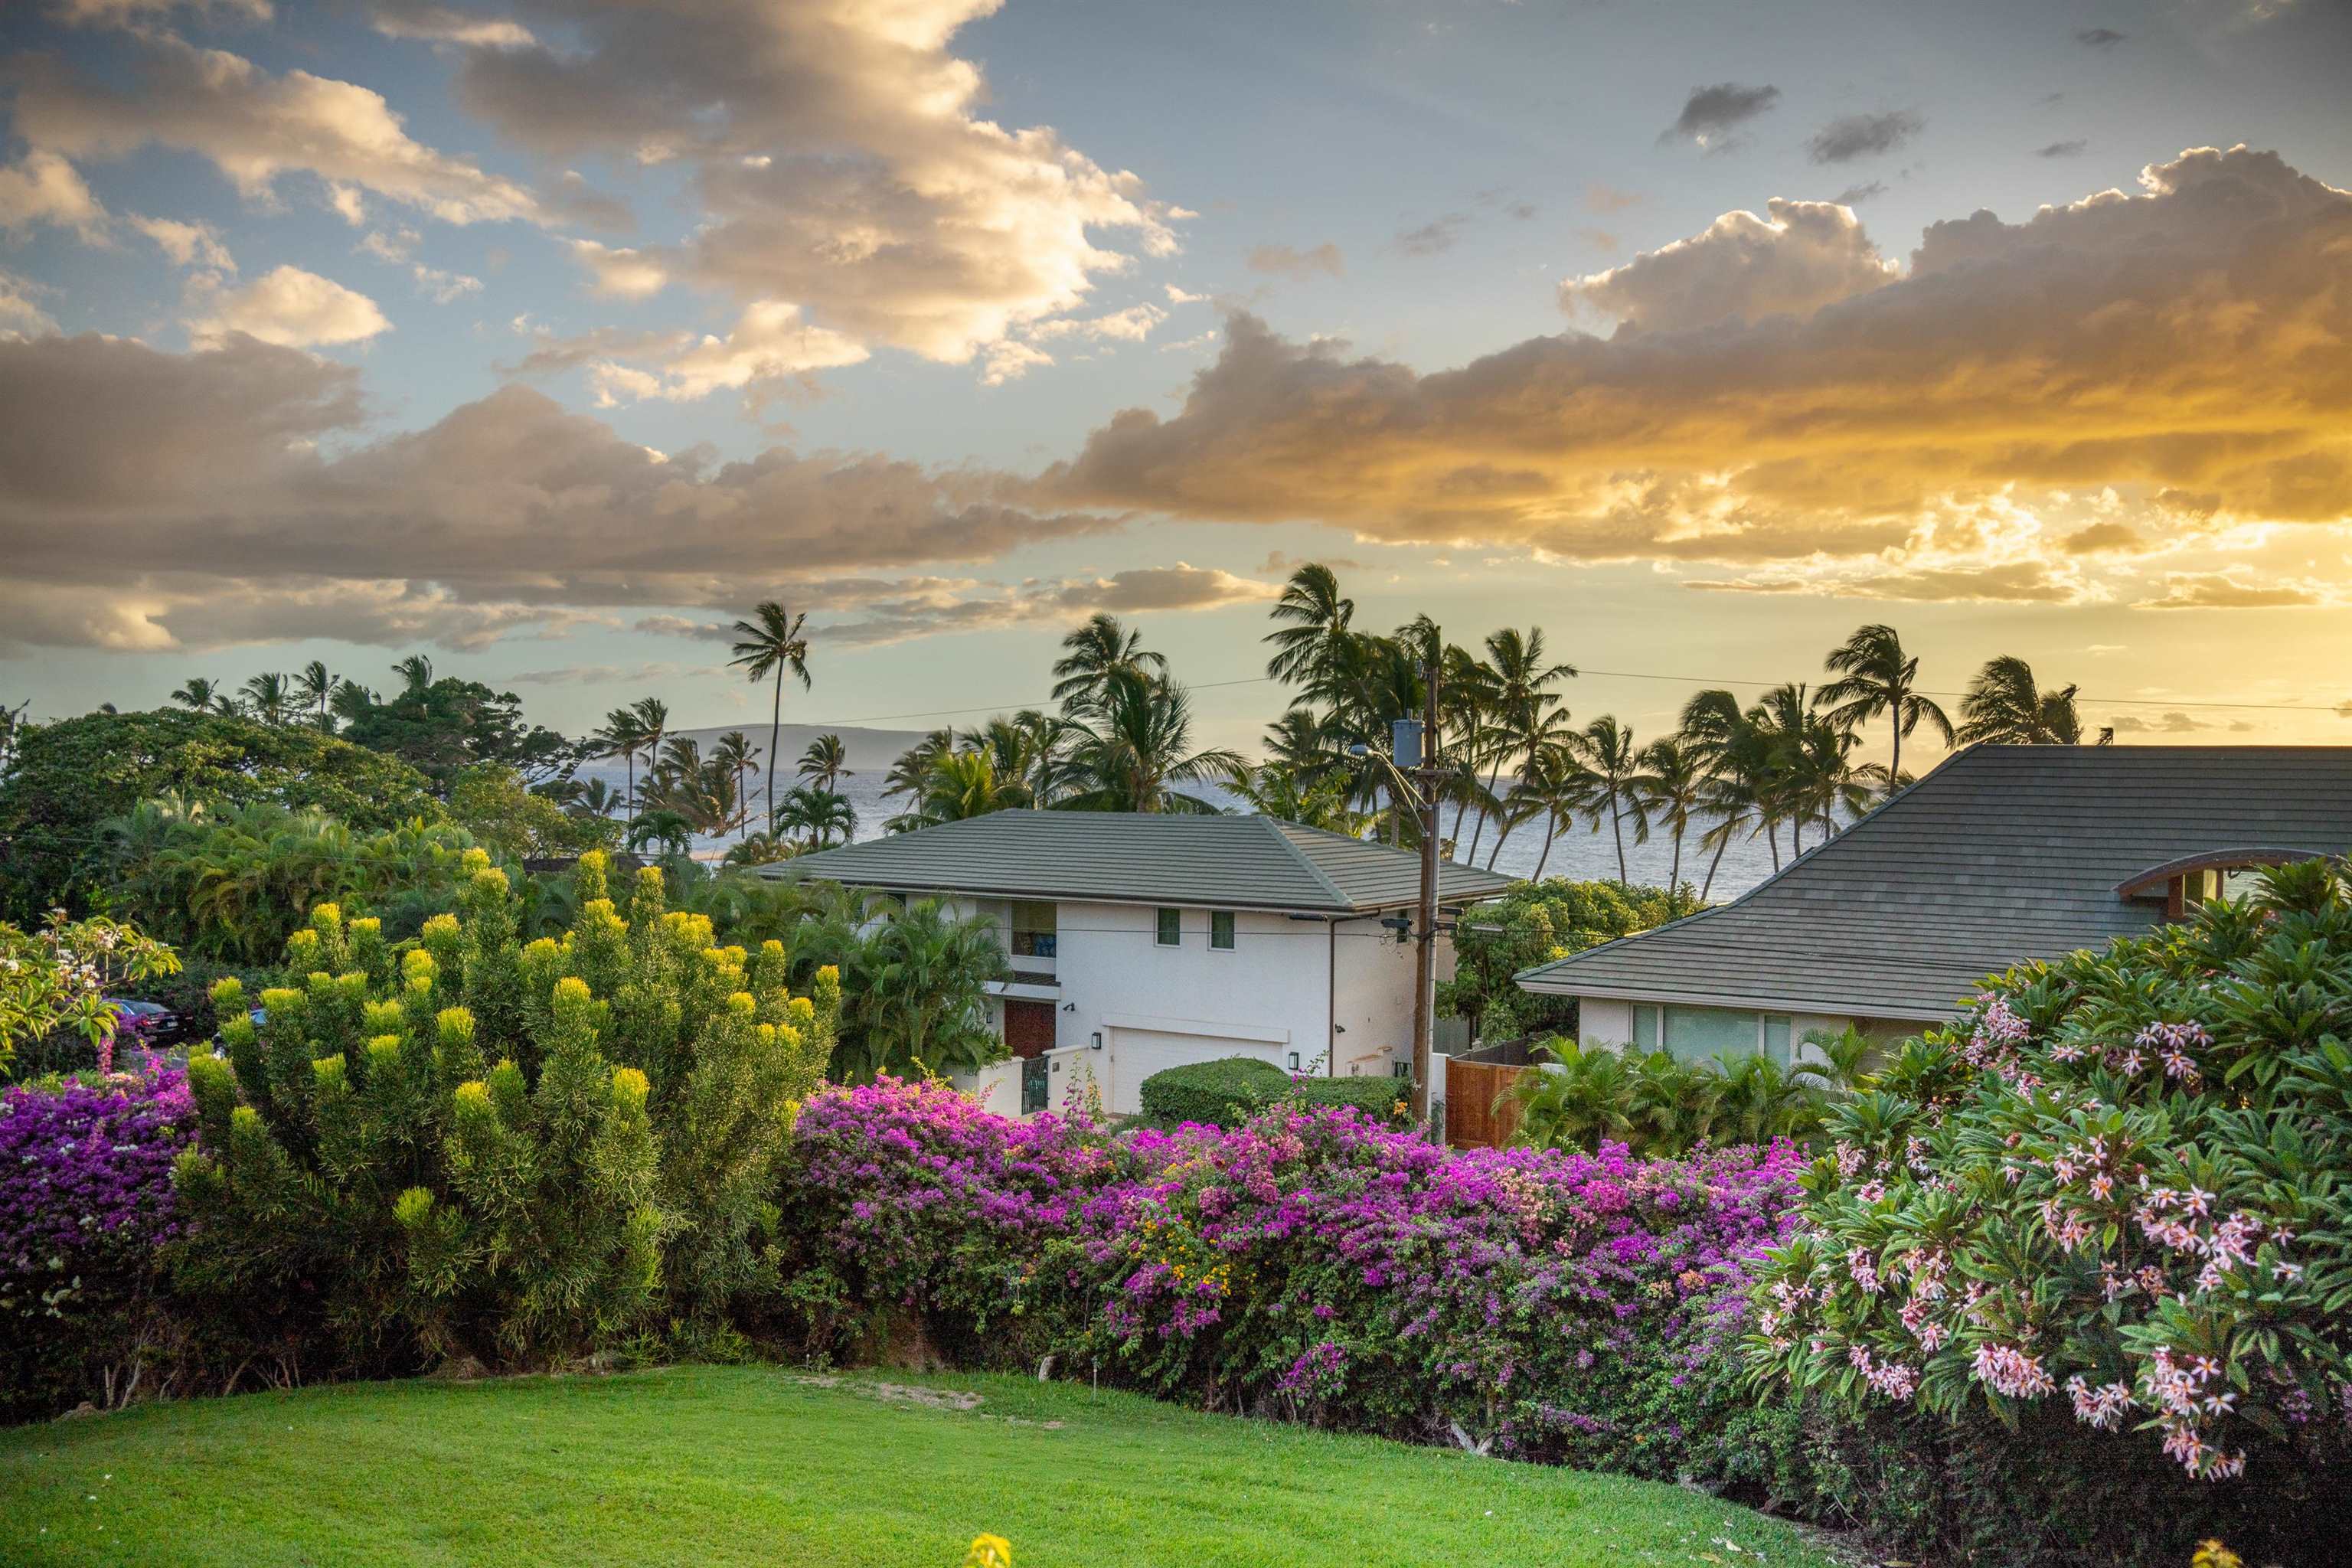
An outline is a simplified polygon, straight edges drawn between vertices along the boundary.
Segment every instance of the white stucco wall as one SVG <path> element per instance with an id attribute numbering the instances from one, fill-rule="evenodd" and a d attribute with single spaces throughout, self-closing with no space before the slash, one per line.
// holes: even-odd
<path id="1" fill-rule="evenodd" d="M 1333 1076 L 1391 1075 L 1396 1060 L 1410 1058 L 1414 950 L 1372 916 L 1338 922 L 1237 910 L 1234 950 L 1209 948 L 1210 910 L 1181 909 L 1181 942 L 1171 948 L 1158 945 L 1154 908 L 1065 901 L 1056 907 L 1055 1049 L 1086 1050 L 1110 1111 L 1135 1112 L 1142 1079 L 1188 1054 L 1193 1060 L 1251 1054 L 1287 1069 L 1295 1051 L 1300 1068 Z M 1006 900 L 950 900 L 960 912 L 992 920 L 1009 950 L 1011 905 Z M 1014 971 L 1037 975 L 1044 964 L 1015 958 Z M 1097 1032 L 1104 1037 L 1101 1052 L 1089 1051 Z"/>

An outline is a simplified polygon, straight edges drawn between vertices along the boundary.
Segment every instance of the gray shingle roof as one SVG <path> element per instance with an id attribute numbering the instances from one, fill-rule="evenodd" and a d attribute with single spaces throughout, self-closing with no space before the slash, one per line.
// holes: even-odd
<path id="1" fill-rule="evenodd" d="M 1013 809 L 811 854 L 762 868 L 763 875 L 819 879 L 895 889 L 960 892 L 1008 898 L 1202 906 L 1335 914 L 1362 913 L 1412 904 L 1418 895 L 1418 856 L 1410 852 L 1258 816 L 1186 816 Z M 1492 896 L 1513 885 L 1514 878 L 1448 862 L 1441 867 L 1440 896 L 1450 903 Z"/>
<path id="2" fill-rule="evenodd" d="M 2255 847 L 2339 854 L 2352 847 L 2352 747 L 1979 746 L 1963 752 L 1859 822 L 1732 903 L 1522 973 L 1518 983 L 1534 991 L 1918 1019 L 1946 1017 L 1985 975 L 2027 959 L 2045 959 L 2147 929 L 2162 915 L 2158 905 L 2120 898 L 2117 888 L 2161 863 L 2213 850 Z"/>

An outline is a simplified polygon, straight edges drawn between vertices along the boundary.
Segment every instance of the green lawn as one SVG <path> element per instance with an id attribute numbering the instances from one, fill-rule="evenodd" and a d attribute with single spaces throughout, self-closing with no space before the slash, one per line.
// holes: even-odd
<path id="1" fill-rule="evenodd" d="M 145 1406 L 126 1414 L 0 1431 L 0 1563 L 236 1565 L 594 1564 L 621 1568 L 854 1565 L 956 1568 L 978 1531 L 1008 1537 L 1017 1568 L 1493 1564 L 1765 1563 L 1824 1568 L 1831 1561 L 1779 1521 L 1678 1489 L 1181 1411 L 1135 1397 L 1008 1378 L 845 1375 L 835 1381 L 770 1368 L 686 1368 L 605 1377 L 375 1384 Z"/>

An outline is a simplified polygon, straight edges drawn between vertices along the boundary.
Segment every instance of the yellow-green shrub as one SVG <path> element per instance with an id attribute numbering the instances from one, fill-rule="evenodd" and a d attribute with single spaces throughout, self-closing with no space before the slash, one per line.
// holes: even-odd
<path id="1" fill-rule="evenodd" d="M 218 988 L 225 1056 L 191 1064 L 202 1142 L 177 1170 L 192 1227 L 179 1261 L 184 1286 L 213 1300 L 282 1358 L 329 1349 L 340 1363 L 373 1369 L 454 1355 L 522 1365 L 590 1352 L 658 1321 L 711 1322 L 776 1288 L 772 1179 L 800 1102 L 822 1079 L 841 1005 L 837 977 L 820 970 L 811 997 L 788 993 L 784 949 L 716 947 L 708 918 L 666 910 L 659 870 L 641 870 L 625 914 L 609 897 L 604 856 L 583 856 L 575 878 L 576 921 L 560 940 L 519 941 L 519 900 L 480 851 L 470 851 L 459 911 L 428 921 L 415 946 L 395 952 L 376 924 L 321 903 L 288 944 L 289 984 L 264 989 L 257 1025 L 236 980 Z"/>

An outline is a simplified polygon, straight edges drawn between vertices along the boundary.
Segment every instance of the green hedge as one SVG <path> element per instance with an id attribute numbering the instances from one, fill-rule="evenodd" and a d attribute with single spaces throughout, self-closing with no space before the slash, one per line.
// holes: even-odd
<path id="1" fill-rule="evenodd" d="M 1172 1068 L 1149 1077 L 1139 1089 L 1143 1116 L 1157 1126 L 1172 1127 L 1187 1121 L 1230 1126 L 1276 1101 L 1289 1097 L 1311 1104 L 1354 1107 L 1373 1121 L 1393 1125 L 1402 1121 L 1395 1107 L 1408 1096 L 1402 1080 L 1385 1077 L 1296 1078 L 1260 1058 L 1234 1057 Z"/>

